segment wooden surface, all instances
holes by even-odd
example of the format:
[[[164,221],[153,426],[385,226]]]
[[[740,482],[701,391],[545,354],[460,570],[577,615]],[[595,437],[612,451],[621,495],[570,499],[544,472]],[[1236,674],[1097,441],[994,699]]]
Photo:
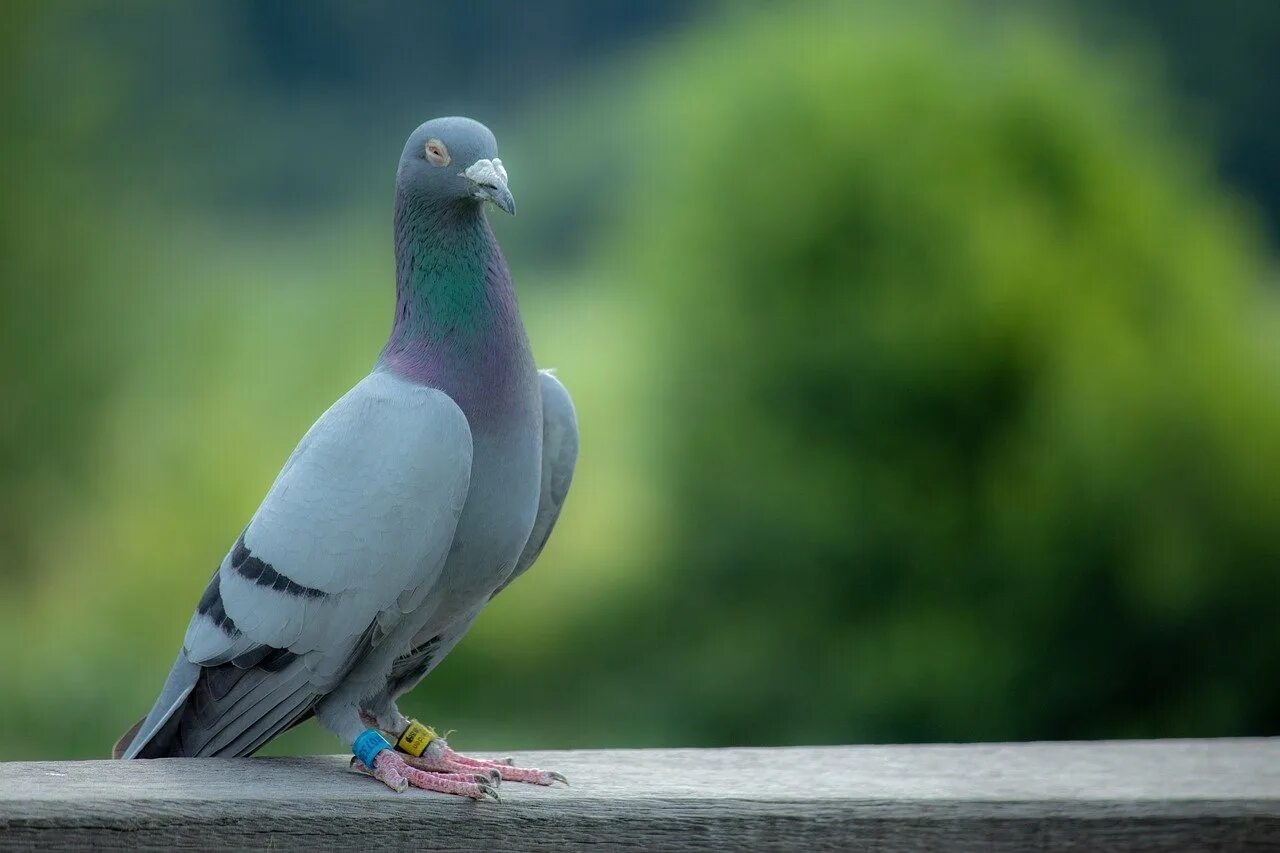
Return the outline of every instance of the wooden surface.
[[[707,849],[1023,850],[1028,849],[1133,850],[1280,849],[1280,739],[703,750],[577,751],[515,754],[519,761],[568,774],[573,787],[542,788],[506,783],[500,788],[503,803],[479,803],[413,790],[400,795],[348,770],[346,757],[10,763],[0,764],[0,847],[65,846],[182,848],[220,845],[261,847],[573,850],[582,848]]]

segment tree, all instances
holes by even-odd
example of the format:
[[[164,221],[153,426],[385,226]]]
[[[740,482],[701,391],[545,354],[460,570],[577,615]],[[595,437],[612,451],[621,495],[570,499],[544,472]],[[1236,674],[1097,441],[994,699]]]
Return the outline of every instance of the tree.
[[[1253,223],[1208,181],[1202,159],[1180,148],[1158,87],[1131,66],[1102,62],[1034,23],[940,7],[848,5],[752,14],[693,36],[659,58],[639,86],[638,187],[646,190],[616,243],[634,247],[634,287],[651,288],[666,358],[652,367],[660,381],[673,532],[659,561],[665,578],[635,612],[662,612],[671,629],[648,637],[635,676],[661,681],[672,668],[693,674],[670,716],[685,722],[693,742],[912,740],[1264,733],[1280,726],[1280,629],[1271,617],[1280,554],[1280,392],[1274,348],[1276,317],[1260,286],[1265,269]]]

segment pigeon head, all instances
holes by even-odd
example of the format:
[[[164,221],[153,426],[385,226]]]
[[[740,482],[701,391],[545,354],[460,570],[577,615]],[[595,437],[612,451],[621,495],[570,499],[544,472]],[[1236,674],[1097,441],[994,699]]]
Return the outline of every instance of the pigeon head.
[[[414,201],[433,204],[479,205],[487,199],[508,214],[515,214],[515,201],[507,186],[507,172],[498,158],[496,141],[491,131],[479,122],[464,117],[446,117],[431,120],[418,127],[409,137],[400,159],[397,175],[397,192]]]

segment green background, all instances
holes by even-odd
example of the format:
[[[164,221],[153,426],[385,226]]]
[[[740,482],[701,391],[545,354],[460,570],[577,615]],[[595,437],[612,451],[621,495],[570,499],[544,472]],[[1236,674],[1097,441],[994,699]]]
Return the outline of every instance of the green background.
[[[12,131],[0,136],[8,183],[0,210],[0,758],[97,757],[151,705],[205,582],[305,428],[369,368],[391,324],[391,184],[403,137],[431,115],[469,113],[496,130],[521,215],[498,222],[540,365],[556,367],[578,406],[583,447],[569,504],[537,568],[495,601],[462,644],[403,704],[465,748],[762,744],[1275,734],[1280,731],[1280,320],[1274,261],[1280,211],[1280,6],[1137,3],[749,3],[86,3],[6,3],[0,35],[0,100]],[[269,746],[268,752],[338,751],[342,745],[311,722]]]

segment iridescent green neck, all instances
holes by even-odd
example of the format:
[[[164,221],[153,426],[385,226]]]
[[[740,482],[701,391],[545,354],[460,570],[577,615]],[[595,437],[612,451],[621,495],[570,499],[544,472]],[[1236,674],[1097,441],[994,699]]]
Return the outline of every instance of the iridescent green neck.
[[[398,204],[396,220],[397,310],[392,339],[402,338],[401,344],[417,338],[421,343],[440,344],[450,340],[455,346],[468,347],[481,338],[495,320],[486,280],[486,271],[496,250],[496,245],[478,204],[435,206]]]
[[[380,362],[415,381],[449,390],[456,400],[483,403],[478,396],[508,394],[510,382],[532,369],[532,361],[506,263],[478,202],[415,205],[398,197],[396,215],[397,304],[394,324]]]

